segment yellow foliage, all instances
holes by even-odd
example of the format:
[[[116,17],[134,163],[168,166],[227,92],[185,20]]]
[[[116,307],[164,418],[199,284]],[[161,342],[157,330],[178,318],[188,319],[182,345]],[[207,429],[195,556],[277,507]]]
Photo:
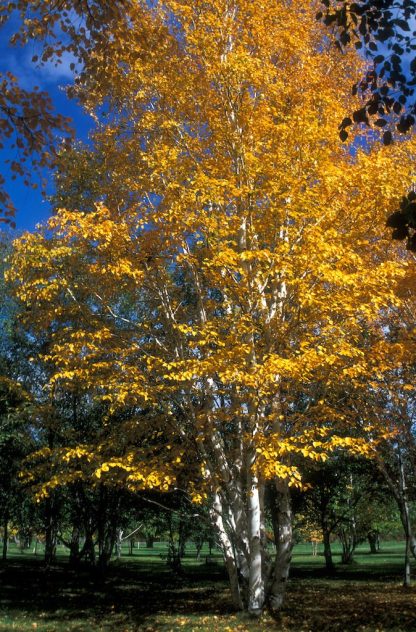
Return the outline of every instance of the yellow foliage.
[[[9,275],[18,298],[30,308],[24,318],[33,327],[54,329],[48,360],[53,367],[50,389],[76,388],[107,404],[109,415],[132,407],[143,411],[143,435],[149,437],[154,416],[169,443],[145,440],[129,460],[116,445],[104,455],[96,446],[90,474],[97,479],[114,476],[132,486],[168,489],[183,468],[196,485],[195,500],[247,464],[263,477],[287,479],[290,485],[301,485],[300,465],[303,459],[324,460],[333,449],[345,448],[364,455],[373,451],[364,439],[355,439],[353,407],[341,405],[345,392],[361,394],[363,385],[392,366],[391,348],[384,344],[379,314],[400,303],[395,286],[406,273],[405,265],[394,259],[383,226],[386,215],[397,206],[399,182],[413,182],[415,141],[392,145],[349,149],[339,143],[337,124],[358,103],[349,93],[350,83],[362,73],[364,62],[353,51],[344,56],[324,39],[313,2],[298,0],[290,3],[213,0],[209,2],[167,1],[149,9],[147,2],[136,2],[128,29],[120,30],[105,48],[96,48],[78,85],[79,96],[90,110],[105,101],[115,117],[94,139],[105,158],[111,184],[102,192],[108,204],[99,203],[91,213],[62,209],[36,234],[26,234],[16,242]],[[65,459],[89,457],[79,449],[67,452]],[[195,473],[190,463],[204,462],[203,473]]]

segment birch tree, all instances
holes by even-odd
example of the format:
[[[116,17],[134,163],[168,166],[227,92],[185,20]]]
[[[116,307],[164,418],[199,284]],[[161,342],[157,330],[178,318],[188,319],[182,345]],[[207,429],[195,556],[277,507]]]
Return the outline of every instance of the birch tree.
[[[54,369],[49,388],[82,390],[106,405],[108,418],[128,408],[137,411],[129,421],[129,433],[107,439],[68,449],[68,463],[84,460],[93,478],[137,489],[186,487],[195,502],[210,501],[210,515],[224,556],[235,606],[258,616],[266,603],[277,613],[281,607],[289,571],[292,542],[290,487],[302,485],[302,460],[324,461],[329,451],[342,446],[364,455],[372,450],[353,428],[364,420],[345,404],[345,393],[352,393],[375,368],[382,373],[385,361],[383,345],[363,353],[363,331],[378,332],[380,311],[399,301],[394,289],[405,267],[390,258],[388,242],[380,229],[381,219],[397,205],[397,179],[412,181],[412,145],[347,150],[339,144],[336,121],[346,108],[357,104],[344,88],[346,77],[358,77],[364,64],[354,52],[344,56],[328,42],[315,18],[314,4],[301,0],[288,4],[267,0],[260,5],[242,0],[215,0],[208,2],[137,3],[130,9],[128,29],[118,29],[105,47],[95,48],[77,85],[79,96],[90,111],[105,108],[108,122],[94,136],[107,168],[105,195],[93,211],[59,210],[44,228],[17,241],[9,274],[18,297],[27,307],[24,317],[27,328],[47,328],[53,337],[47,360]],[[271,481],[277,552],[274,560],[267,549],[264,506],[266,481]]]

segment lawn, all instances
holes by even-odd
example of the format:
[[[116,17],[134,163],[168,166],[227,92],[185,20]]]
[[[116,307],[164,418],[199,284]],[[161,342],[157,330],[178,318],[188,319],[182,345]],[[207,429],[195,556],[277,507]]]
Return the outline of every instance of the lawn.
[[[219,554],[206,560],[208,552],[204,549],[200,562],[195,559],[194,551],[189,546],[182,577],[175,576],[166,568],[166,547],[156,542],[154,549],[136,548],[132,557],[125,554],[120,561],[114,561],[106,577],[95,576],[86,570],[75,572],[68,567],[65,550],[60,549],[56,566],[47,572],[43,567],[41,557],[11,549],[9,563],[0,567],[0,632],[18,631],[61,632],[123,632],[169,630],[199,631],[232,630],[248,631],[261,630],[316,631],[355,630],[363,632],[408,632],[416,629],[416,589],[404,589],[401,584],[403,544],[390,542],[382,544],[382,551],[376,555],[370,555],[365,545],[359,548],[353,565],[346,567],[338,566],[336,576],[328,579],[322,569],[323,556],[312,558],[310,545],[295,546],[291,583],[288,588],[287,601],[280,621],[276,622],[266,614],[259,623],[233,611],[225,575]]]

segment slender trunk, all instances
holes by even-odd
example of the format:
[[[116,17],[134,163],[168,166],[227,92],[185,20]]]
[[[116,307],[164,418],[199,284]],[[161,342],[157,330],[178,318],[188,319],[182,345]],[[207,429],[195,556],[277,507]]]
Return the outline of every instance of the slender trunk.
[[[3,538],[2,557],[2,561],[6,561],[7,557],[8,543],[8,536],[9,516],[9,512],[10,511],[6,510],[3,520]]]
[[[398,499],[396,496],[396,499],[399,510],[400,517],[403,528],[406,541],[409,540],[409,551],[412,556],[416,559],[416,538],[413,533],[409,512],[409,508],[407,498],[402,498]]]
[[[121,559],[122,549],[122,541],[123,531],[120,527],[116,532],[116,540],[115,544],[116,550],[116,555],[117,559]]]
[[[405,554],[404,575],[404,579],[403,584],[406,588],[411,586],[411,581],[410,558],[410,539],[409,534],[406,534]]]
[[[256,475],[251,473],[248,500],[248,523],[249,545],[250,556],[249,569],[248,600],[248,609],[249,613],[255,616],[260,616],[264,608],[265,596],[265,589],[263,573],[262,554],[261,527],[260,495],[259,482]]]
[[[324,554],[325,562],[325,566],[328,573],[333,574],[335,570],[335,566],[333,562],[331,546],[330,537],[330,532],[327,528],[323,528],[322,535],[323,533]]]
[[[153,548],[154,546],[154,537],[153,535],[149,535],[147,536],[146,537],[146,548]]]
[[[287,482],[278,480],[276,483],[277,499],[277,526],[276,555],[275,564],[269,598],[269,603],[272,614],[278,615],[282,606],[289,573],[293,545],[292,532],[292,512],[290,498],[290,494]]]
[[[105,557],[105,544],[108,502],[108,496],[107,491],[102,484],[99,487],[99,497],[97,511],[97,532],[98,554],[98,567],[102,569],[105,565],[104,561]]]
[[[399,482],[400,486],[401,508],[400,512],[402,524],[403,524],[405,535],[405,549],[404,574],[403,583],[405,587],[410,587],[411,583],[410,562],[410,554],[414,552],[414,539],[412,531],[409,508],[408,502],[406,480],[401,452],[399,449]],[[413,542],[413,552],[412,549],[412,540]]]
[[[416,559],[416,538],[413,534],[412,532],[410,533],[409,534],[409,543],[410,551],[413,557]]]
[[[356,543],[353,535],[350,531],[348,526],[344,527],[346,528],[341,528],[338,534],[341,542],[342,547],[342,551],[341,560],[342,564],[351,564],[353,561],[353,555],[355,548]]]
[[[399,459],[399,485],[396,484],[395,477],[391,476],[386,466],[381,459],[378,463],[379,467],[394,498],[397,504],[405,536],[406,541],[409,540],[409,549],[412,556],[416,559],[416,537],[414,536],[410,520],[408,504],[407,500],[406,487],[404,473],[404,467],[401,454],[399,450],[398,461]]]
[[[181,560],[185,557],[186,549],[186,527],[184,522],[181,517],[179,524],[179,532],[178,553],[179,557]]]
[[[260,505],[260,521],[261,543],[262,566],[262,570],[264,582],[265,596],[265,602],[267,598],[267,590],[269,586],[271,574],[272,574],[274,561],[269,551],[269,542],[270,538],[267,532],[266,521],[265,503],[266,491],[266,485],[263,481],[259,489]]]
[[[168,519],[169,523],[169,543],[167,563],[175,573],[182,574],[181,551],[181,543],[180,532],[176,538],[177,533],[172,514],[170,514]],[[179,523],[179,532],[182,526]]]
[[[100,570],[104,572],[107,568],[111,558],[116,542],[116,528],[114,524],[110,524],[105,527],[98,560],[98,566]]]
[[[95,546],[93,538],[93,533],[87,530],[85,537],[85,541],[80,555],[81,559],[83,556],[87,562],[92,565],[95,565],[95,558],[96,560],[95,551]]]
[[[210,516],[218,537],[220,547],[222,551],[226,568],[229,578],[233,603],[236,608],[240,610],[244,610],[244,603],[240,587],[238,565],[237,567],[236,556],[231,541],[224,527],[223,518],[223,511],[221,499],[217,491],[214,497],[214,501],[210,511]]]
[[[46,566],[49,566],[55,562],[56,558],[57,533],[56,514],[56,509],[53,497],[46,498],[45,515],[45,547],[44,558]]]
[[[76,566],[79,564],[81,556],[80,547],[80,531],[78,526],[73,526],[70,540],[68,544],[69,544],[70,553],[69,558],[69,562],[71,566]]]
[[[379,535],[377,531],[373,530],[367,534],[367,538],[369,543],[370,549],[370,553],[373,554],[377,554],[379,550]]]
[[[55,534],[49,530],[46,534],[45,543],[45,547],[44,558],[46,566],[50,566],[52,564],[56,561],[56,541]]]

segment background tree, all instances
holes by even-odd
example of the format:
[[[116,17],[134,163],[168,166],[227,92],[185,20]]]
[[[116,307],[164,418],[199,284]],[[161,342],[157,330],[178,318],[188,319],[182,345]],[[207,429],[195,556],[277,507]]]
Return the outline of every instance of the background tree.
[[[348,128],[353,125],[358,126],[364,124],[382,132],[382,140],[386,145],[392,142],[394,129],[402,135],[408,135],[414,126],[416,110],[415,89],[416,82],[415,29],[416,3],[412,0],[387,0],[350,2],[346,0],[323,0],[324,10],[317,13],[317,18],[322,20],[335,36],[337,44],[344,50],[352,45],[363,53],[369,61],[369,67],[352,89],[353,93],[361,95],[362,103],[351,115],[344,117],[340,125],[340,137],[344,142],[348,137]],[[407,249],[416,253],[416,209],[414,191],[406,192],[403,188],[403,197],[399,208],[388,217],[387,226],[393,229],[392,239],[405,240]],[[407,187],[411,186],[413,182],[407,182]]]
[[[28,409],[31,400],[19,384],[3,376],[0,379],[0,509],[3,545],[3,561],[7,555],[8,531],[10,521],[15,518],[20,506],[24,504],[25,493],[20,484],[19,473],[26,455],[31,451],[33,443],[30,434],[28,415]]]
[[[57,3],[53,0],[42,2],[21,0],[17,2],[3,2],[0,8],[0,34],[11,23],[19,25],[10,35],[9,44],[14,46],[25,45],[29,42],[37,41],[42,52],[32,57],[32,63],[40,65],[52,63],[59,67],[65,54],[74,58],[71,68],[75,71],[76,66],[81,69],[95,47],[105,46],[108,38],[115,34],[118,21],[128,25],[128,12],[132,4],[129,0],[112,1],[72,0]],[[5,163],[13,174],[11,178],[22,177],[25,184],[34,188],[39,185],[33,181],[34,172],[39,175],[44,187],[47,170],[55,167],[57,154],[64,141],[69,141],[73,134],[69,119],[55,112],[48,92],[37,90],[26,90],[19,83],[19,79],[9,71],[0,75],[0,150],[4,150],[6,155]],[[0,221],[10,223],[13,228],[15,209],[10,193],[5,187],[5,176],[0,173]],[[68,94],[75,93],[73,84],[68,90]]]
[[[338,44],[343,49],[352,43],[357,50],[362,50],[372,64],[366,73],[353,87],[353,92],[361,95],[366,102],[354,111],[352,117],[345,118],[341,124],[341,137],[344,141],[348,136],[347,128],[354,123],[363,123],[367,125],[372,121],[376,126],[382,129],[396,119],[396,128],[399,133],[406,135],[415,123],[415,81],[416,59],[413,53],[416,49],[414,24],[416,15],[416,3],[412,0],[361,0],[352,3],[345,0],[323,0],[324,10],[316,16],[335,32]],[[392,138],[391,130],[383,133],[383,141],[388,144]]]
[[[379,533],[381,525],[386,526],[381,517],[386,513],[386,508],[389,504],[388,495],[377,470],[374,462],[348,457],[344,454],[334,454],[323,464],[318,464],[304,476],[311,488],[301,494],[297,502],[298,508],[314,527],[320,529],[323,544],[326,570],[331,574],[335,571],[331,543],[337,535],[342,544],[342,564],[351,563],[356,546],[373,535]]]

